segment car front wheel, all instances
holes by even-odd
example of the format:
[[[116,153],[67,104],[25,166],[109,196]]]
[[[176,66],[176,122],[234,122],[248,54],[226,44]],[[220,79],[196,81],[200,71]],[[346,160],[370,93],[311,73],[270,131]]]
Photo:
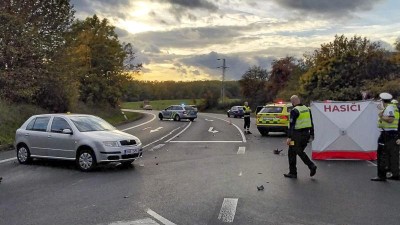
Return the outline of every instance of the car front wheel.
[[[163,116],[160,112],[159,117],[160,118],[158,119],[163,120]]]
[[[22,145],[17,148],[17,160],[18,160],[20,164],[27,164],[33,159],[30,156],[30,152],[27,146],[23,145]]]
[[[178,115],[177,114],[174,118],[175,121],[180,121],[180,116]]]
[[[80,170],[86,172],[91,170],[95,168],[97,164],[95,155],[94,155],[93,151],[89,150],[82,150],[79,154],[76,160],[77,165]]]

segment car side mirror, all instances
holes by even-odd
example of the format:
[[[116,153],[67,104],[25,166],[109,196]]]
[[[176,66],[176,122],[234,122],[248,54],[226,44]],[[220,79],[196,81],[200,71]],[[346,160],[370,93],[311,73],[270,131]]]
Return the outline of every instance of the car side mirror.
[[[73,133],[71,129],[63,129],[62,132],[64,134],[68,134],[72,135]]]

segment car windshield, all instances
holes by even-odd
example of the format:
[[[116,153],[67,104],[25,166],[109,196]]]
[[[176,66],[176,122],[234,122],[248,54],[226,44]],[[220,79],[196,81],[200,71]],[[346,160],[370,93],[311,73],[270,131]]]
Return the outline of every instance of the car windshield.
[[[263,108],[260,113],[282,113],[283,109],[283,107],[269,106],[264,108]]]
[[[102,119],[97,117],[91,116],[74,116],[69,118],[71,119],[71,120],[80,132],[102,131],[105,131],[113,130],[117,129]]]

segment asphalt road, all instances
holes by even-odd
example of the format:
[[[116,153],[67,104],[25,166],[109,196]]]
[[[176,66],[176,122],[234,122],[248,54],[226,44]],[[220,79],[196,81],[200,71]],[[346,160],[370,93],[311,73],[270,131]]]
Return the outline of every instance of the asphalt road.
[[[216,224],[361,224],[400,224],[400,182],[374,183],[368,180],[376,174],[376,168],[373,162],[359,161],[316,161],[318,168],[315,178],[309,178],[309,169],[298,160],[298,180],[292,180],[282,177],[288,171],[287,154],[284,135],[277,133],[269,137],[261,137],[252,122],[252,135],[244,135],[240,130],[243,124],[241,119],[228,119],[225,115],[207,114],[199,114],[199,118],[194,122],[159,121],[154,112],[148,112],[142,120],[118,128],[139,137],[145,145],[145,152],[143,158],[135,162],[133,168],[123,168],[114,164],[101,167],[95,171],[87,173],[79,172],[71,162],[35,160],[31,165],[19,165],[13,158],[14,152],[0,152],[0,176],[5,177],[0,185],[0,224],[8,225],[21,224],[119,224],[175,224],[179,225]],[[273,154],[273,149],[285,149],[280,155]],[[263,191],[256,190],[259,185],[266,187]]]

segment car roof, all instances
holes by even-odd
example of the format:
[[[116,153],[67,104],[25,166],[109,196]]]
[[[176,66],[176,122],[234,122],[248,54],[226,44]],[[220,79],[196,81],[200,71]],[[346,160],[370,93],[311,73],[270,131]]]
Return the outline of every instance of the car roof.
[[[293,105],[290,103],[270,103],[272,104],[268,104],[265,106],[263,107],[273,106],[284,107],[285,106],[290,107]]]
[[[78,116],[93,116],[95,115],[83,114],[65,113],[53,113],[51,114],[40,114],[34,115],[35,117],[46,116],[63,116],[67,117]]]

